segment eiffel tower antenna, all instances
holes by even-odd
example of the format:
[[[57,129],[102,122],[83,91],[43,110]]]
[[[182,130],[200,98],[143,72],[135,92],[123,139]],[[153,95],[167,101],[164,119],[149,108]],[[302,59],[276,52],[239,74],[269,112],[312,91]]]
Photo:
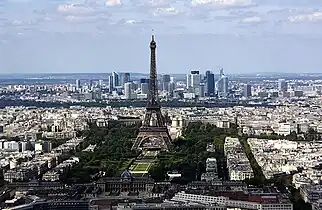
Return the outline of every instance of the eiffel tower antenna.
[[[154,41],[155,37],[155,31],[156,30],[152,29],[152,40],[150,41]]]
[[[157,75],[156,64],[156,44],[154,34],[152,34],[150,45],[150,52],[151,50],[150,59],[150,82],[149,87],[148,100],[146,108],[146,111],[143,122],[136,140],[131,149],[155,149],[168,150],[171,144],[171,139],[168,131],[167,126],[161,112],[161,108],[158,97]]]

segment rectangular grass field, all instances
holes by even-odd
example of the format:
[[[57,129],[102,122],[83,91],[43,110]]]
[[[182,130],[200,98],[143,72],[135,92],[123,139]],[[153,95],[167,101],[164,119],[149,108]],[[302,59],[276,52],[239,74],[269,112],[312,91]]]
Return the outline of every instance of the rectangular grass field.
[[[148,171],[150,164],[146,163],[139,163],[134,167],[133,171]]]

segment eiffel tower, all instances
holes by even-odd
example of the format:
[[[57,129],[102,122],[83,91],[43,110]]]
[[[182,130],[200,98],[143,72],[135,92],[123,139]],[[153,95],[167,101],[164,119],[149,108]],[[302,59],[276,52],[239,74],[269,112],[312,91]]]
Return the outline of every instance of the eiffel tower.
[[[156,43],[154,39],[154,35],[152,35],[152,39],[150,43],[151,58],[150,63],[150,80],[148,98],[148,102],[146,107],[146,111],[144,119],[135,142],[132,147],[133,150],[169,150],[171,144],[171,140],[164,117],[162,116],[160,104],[158,100],[157,75],[156,68]]]

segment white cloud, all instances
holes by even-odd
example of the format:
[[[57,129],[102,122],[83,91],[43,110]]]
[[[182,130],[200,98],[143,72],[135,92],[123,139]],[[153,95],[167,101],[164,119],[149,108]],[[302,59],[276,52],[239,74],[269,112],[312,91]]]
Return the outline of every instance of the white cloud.
[[[65,16],[65,20],[71,23],[81,23],[90,22],[97,21],[98,17],[94,16],[76,16],[70,15],[66,17]]]
[[[129,25],[135,24],[138,22],[132,19],[129,20],[125,20],[125,24],[131,24]]]
[[[121,0],[107,0],[105,4],[107,6],[117,6],[122,5],[122,4]]]
[[[302,14],[288,17],[288,20],[291,22],[295,22],[293,23],[300,22],[313,22],[322,21],[322,12],[313,12],[315,13],[307,14]]]
[[[14,3],[28,3],[32,1],[33,0],[10,0],[7,2]]]
[[[47,17],[44,17],[44,21],[52,21],[53,19],[49,17],[45,16]]]
[[[20,20],[14,20],[10,23],[15,26],[19,26],[24,24],[24,22]]]
[[[214,25],[219,26],[213,30],[217,33],[221,33],[226,30],[232,33],[240,33],[242,27],[247,28],[261,23],[265,23],[264,27],[258,27],[258,31],[263,30],[276,32],[282,28],[294,27],[293,22],[316,22],[322,20],[322,7],[318,7],[313,4],[304,5],[304,3],[299,5],[291,0],[285,0],[287,3],[276,0],[132,0],[52,0],[39,2],[39,0],[8,0],[0,3],[0,30],[10,33],[22,28],[31,27],[41,30],[50,31],[60,31],[61,28],[70,27],[69,23],[85,23],[89,22],[92,24],[80,24],[76,26],[81,30],[91,32],[88,27],[92,27],[92,25],[98,25],[103,32],[109,31],[110,23],[115,21],[119,27],[115,30],[119,30],[122,34],[123,26],[127,29],[125,25],[140,29],[138,28],[154,27],[155,23],[150,21],[160,20],[159,26],[167,28],[170,27],[185,26],[188,31],[213,31],[209,28]],[[319,24],[309,24],[305,30],[309,33],[314,33],[321,30]],[[171,21],[163,21],[162,17],[170,17]],[[17,2],[24,2],[23,7]],[[171,34],[171,30],[165,32]],[[99,23],[93,24],[94,20]],[[116,6],[116,9],[110,8]],[[10,29],[3,29],[5,27]]]
[[[148,7],[157,8],[169,6],[168,2],[164,0],[140,0],[141,5]]]
[[[154,14],[153,12],[154,16],[174,16],[179,14],[179,12],[176,8],[172,7],[167,7],[169,8],[157,8],[154,12]]]
[[[257,16],[252,16],[254,17],[248,17],[241,20],[242,23],[258,23],[262,22],[262,19],[261,18]]]
[[[90,7],[88,7],[82,4],[60,4],[62,5],[58,5],[57,10],[60,13],[77,14],[89,14],[95,11],[94,10],[94,9]]]
[[[249,6],[253,4],[252,0],[192,0],[191,3],[192,6],[209,5],[219,6],[224,7],[245,6]]]

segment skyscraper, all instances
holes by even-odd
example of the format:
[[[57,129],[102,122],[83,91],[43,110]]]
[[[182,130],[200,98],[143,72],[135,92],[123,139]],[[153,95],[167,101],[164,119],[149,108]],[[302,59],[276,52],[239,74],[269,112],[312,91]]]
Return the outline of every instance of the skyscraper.
[[[132,84],[131,82],[128,82],[124,84],[124,94],[126,99],[131,99],[132,95],[132,86],[131,88]]]
[[[140,81],[140,83],[149,83],[149,79],[147,78],[141,78]]]
[[[148,94],[149,90],[149,84],[147,83],[141,83],[141,94]]]
[[[115,86],[114,87],[113,79],[113,75],[110,75],[109,78],[109,91],[112,92],[113,91]]]
[[[176,79],[173,75],[171,78],[170,76],[170,82],[172,83],[176,83]]]
[[[220,70],[220,77],[224,76],[224,72],[222,67]]]
[[[284,80],[286,79],[279,79],[278,82],[278,88],[280,92],[286,92],[288,88],[288,85],[286,81]]]
[[[214,74],[210,72],[207,71],[206,74],[206,82],[207,96],[210,97],[214,97],[215,93],[215,85]]]
[[[204,84],[200,84],[199,89],[199,91],[198,96],[201,97],[205,97],[205,85]]]
[[[171,78],[170,75],[166,74],[164,75],[162,75],[162,81],[165,82],[170,82]]]
[[[222,68],[220,71],[220,77],[216,83],[216,89],[218,93],[218,95],[223,96],[227,96],[227,95],[229,91],[228,81],[228,77],[224,75],[223,70]]]
[[[76,80],[75,84],[76,82],[75,86],[76,84],[76,89],[80,89],[81,88],[81,84],[79,79],[76,79]]]
[[[191,76],[192,75],[188,74],[186,76],[186,87],[187,89],[191,87]]]
[[[200,78],[201,80],[200,76],[199,71],[191,71],[190,74],[187,75],[187,88],[191,87],[195,87],[200,85]]]
[[[191,71],[191,87],[198,88],[200,86],[201,78],[199,72],[200,71]]]
[[[93,80],[91,78],[88,83],[89,88],[92,88],[93,84]]]
[[[103,87],[104,81],[101,79],[100,78],[98,85],[99,83],[99,87]]]
[[[251,87],[251,85],[249,84],[245,84],[244,87],[244,97],[246,97],[247,98],[252,96]]]
[[[124,73],[124,79],[125,83],[128,82],[130,82],[130,73]]]
[[[119,74],[116,72],[112,72],[112,76],[113,84],[114,87],[119,86]]]
[[[196,70],[192,71],[191,70],[190,74],[187,75],[187,89],[191,89],[189,90],[195,93],[195,95],[199,96],[200,94],[201,74],[200,76],[199,71],[194,71]]]
[[[212,73],[210,70],[207,70],[205,73],[205,75],[203,79],[203,82],[207,83],[207,76]]]
[[[223,88],[223,92],[226,94],[228,94],[229,90],[229,82],[228,77],[224,75],[222,78],[223,78],[223,86],[224,84]]]
[[[171,79],[170,75],[166,74],[164,75],[162,75],[162,90],[165,91],[169,91],[169,84]]]
[[[122,86],[125,84],[125,83],[130,82],[130,73],[120,73],[119,76],[119,85]]]
[[[170,82],[169,85],[169,91],[170,95],[174,95],[173,94],[174,89],[175,91],[176,85],[174,82]]]

